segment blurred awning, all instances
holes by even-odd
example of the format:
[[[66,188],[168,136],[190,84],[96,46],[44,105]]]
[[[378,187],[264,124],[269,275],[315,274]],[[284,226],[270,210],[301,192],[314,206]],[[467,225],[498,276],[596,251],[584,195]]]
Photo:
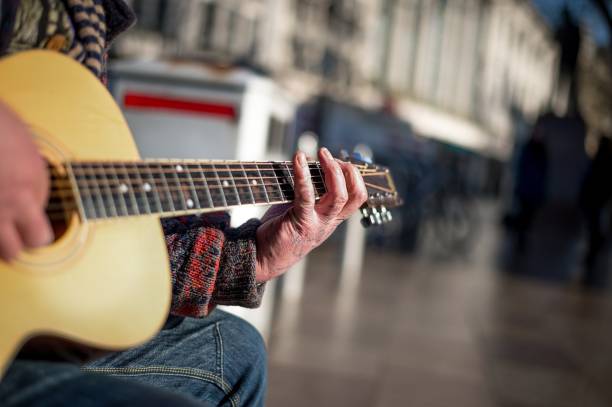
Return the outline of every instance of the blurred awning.
[[[408,100],[402,100],[398,105],[398,113],[402,119],[407,120],[417,134],[439,140],[446,143],[453,144],[478,153],[501,159],[507,157],[511,147],[501,138],[496,137],[483,129],[475,123],[462,117],[441,110],[426,104]]]

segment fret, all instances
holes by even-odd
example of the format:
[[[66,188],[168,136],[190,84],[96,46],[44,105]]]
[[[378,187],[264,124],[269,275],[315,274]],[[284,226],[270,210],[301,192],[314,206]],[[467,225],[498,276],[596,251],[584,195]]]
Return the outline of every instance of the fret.
[[[66,167],[67,179],[69,183],[69,188],[73,194],[73,197],[69,197],[65,197],[61,195],[57,198],[61,203],[62,207],[64,207],[66,203],[71,203],[72,198],[73,198],[78,210],[79,216],[84,222],[86,218],[85,212],[83,206],[83,201],[78,183],[75,174],[74,167],[74,163],[67,162]],[[52,173],[57,171],[55,169],[51,168]],[[61,189],[61,182],[59,185]]]
[[[168,188],[175,211],[183,211],[188,209],[186,197],[184,196],[178,173],[184,171],[184,167],[180,164],[161,164],[162,174],[168,186]]]
[[[267,191],[263,177],[259,168],[259,164],[252,164],[255,168],[259,177],[260,183],[261,181],[260,186],[258,189],[263,192],[264,197],[265,201],[263,202],[269,203],[271,202],[267,193]]]
[[[157,182],[154,177],[152,172],[151,167],[148,163],[141,163],[138,167],[138,169],[142,183],[142,188],[146,195],[149,206],[152,213],[161,213],[166,211],[163,206],[162,203]]]
[[[273,162],[269,162],[260,165],[259,170],[262,176],[267,195],[270,203],[281,202],[285,200],[273,166]]]
[[[217,177],[220,181],[221,189],[223,192],[227,206],[235,206],[240,205],[240,200],[237,191],[233,182],[233,179],[227,165],[221,164],[213,164]]]
[[[240,165],[245,178],[245,182],[248,186],[248,190],[249,190],[252,201],[251,202],[255,204],[265,203],[269,203],[263,183],[263,181],[255,163],[244,163]]]
[[[325,178],[321,168],[319,162],[312,162],[309,166],[311,173],[311,179],[314,185],[315,197],[318,198],[322,197],[326,193],[325,182]]]
[[[232,175],[233,173],[234,183],[239,195],[241,204],[252,204],[256,203],[251,188],[250,181],[247,175],[243,163],[235,163],[237,164],[232,164],[233,168]],[[230,170],[232,169],[230,166]]]
[[[119,192],[124,196],[128,214],[130,216],[136,215],[140,215],[140,213],[133,189],[132,182],[128,172],[124,163],[115,163],[114,166],[116,173],[119,185]]]
[[[78,188],[84,215],[88,219],[95,219],[98,217],[97,212],[95,208],[95,204],[90,190],[86,176],[81,166],[75,164],[72,168],[74,177]]]
[[[289,166],[288,162],[285,162],[284,165],[287,175],[288,173],[290,184],[291,182],[292,189],[293,189],[295,185],[295,181],[293,176],[293,172],[289,167]]]
[[[201,208],[213,208],[215,207],[207,180],[207,176],[204,172],[201,164],[196,164],[188,166],[191,170],[195,170],[195,179],[192,178]]]
[[[204,176],[209,187],[210,196],[213,203],[213,208],[226,208],[228,205],[226,199],[225,192],[222,185],[219,175],[216,170],[214,164],[203,164],[201,166]]]
[[[94,170],[92,165],[83,164],[79,166],[82,170],[86,181],[87,182],[87,186],[93,201],[96,206],[97,218],[105,218],[110,217],[107,215],[106,206],[103,197],[102,191],[99,185],[95,170]]]
[[[129,214],[124,194],[120,190],[120,183],[119,178],[115,169],[112,164],[101,164],[102,171],[106,173],[106,177],[111,197],[113,201],[113,205],[116,210],[117,216],[128,216]]]
[[[190,172],[191,170],[185,162],[175,163],[175,175],[179,184],[180,192],[184,200],[186,209],[189,210],[201,208],[197,194],[193,183],[193,179]]]
[[[193,199],[195,203],[195,207],[200,209],[204,207],[202,205],[200,202],[199,198],[198,193],[195,186],[194,181],[192,174],[192,170],[188,165],[187,169],[186,173],[187,173],[190,186],[190,191]]]
[[[100,188],[106,210],[106,217],[115,217],[119,216],[115,202],[112,192],[112,188],[109,181],[108,176],[105,172],[103,165],[99,164],[93,164],[90,166],[95,175],[96,180]]]
[[[284,201],[294,201],[294,190],[291,176],[291,172],[288,167],[286,163],[274,163],[273,166],[278,179],[282,181],[280,185],[283,198]]]
[[[151,209],[149,205],[149,200],[145,190],[144,189],[144,183],[140,175],[140,171],[137,163],[125,163],[124,167],[128,176],[131,181],[129,184],[131,188],[131,192],[134,197],[138,210],[140,214],[152,214]]]
[[[242,205],[242,203],[243,203],[241,199],[240,192],[237,187],[236,184],[236,180],[234,176],[234,170],[230,167],[229,163],[228,165],[225,165],[229,174],[228,179],[230,186],[233,190],[235,192],[238,203],[238,205]]]
[[[185,170],[184,173],[184,181],[188,183],[186,187],[190,197],[193,202],[193,207],[189,209],[205,209],[211,207],[206,185],[202,179],[202,175],[197,164],[192,164],[184,163]]]
[[[155,181],[155,184],[159,191],[161,188],[161,193],[158,194],[160,198],[160,202],[162,206],[163,212],[175,212],[176,210],[173,199],[169,184],[166,177],[164,171],[164,167],[160,163],[156,163],[153,167],[157,167],[154,173],[152,170],[152,175]]]

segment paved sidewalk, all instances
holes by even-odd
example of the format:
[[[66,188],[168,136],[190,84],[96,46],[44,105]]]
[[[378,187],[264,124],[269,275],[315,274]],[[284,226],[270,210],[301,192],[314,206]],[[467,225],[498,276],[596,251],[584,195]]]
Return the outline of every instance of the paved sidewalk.
[[[270,371],[269,406],[362,406],[477,407],[482,406],[523,407],[612,406],[612,388],[609,384],[612,368],[612,298],[601,294],[584,293],[576,287],[550,284],[532,279],[523,279],[496,271],[499,234],[492,218],[483,228],[475,251],[468,259],[444,262],[368,250],[362,281],[356,292],[338,296],[338,251],[331,243],[311,257],[307,272],[304,298],[298,305],[282,304],[275,318],[270,345]]]

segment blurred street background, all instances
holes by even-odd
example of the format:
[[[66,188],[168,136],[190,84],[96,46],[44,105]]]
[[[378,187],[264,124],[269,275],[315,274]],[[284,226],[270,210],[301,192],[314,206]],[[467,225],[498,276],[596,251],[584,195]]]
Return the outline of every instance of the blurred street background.
[[[501,406],[506,407],[612,406],[612,297],[609,290],[612,256],[612,0],[131,0],[139,23],[114,43],[110,62],[110,88],[125,114],[143,156],[171,158],[285,160],[298,148],[312,155],[323,145],[339,156],[341,150],[352,151],[390,169],[405,205],[393,210],[394,222],[362,230],[358,217],[347,222],[325,244],[273,285],[269,284],[263,306],[257,310],[232,310],[258,326],[268,343],[270,376],[268,406]],[[259,208],[234,211],[234,224],[262,214]]]

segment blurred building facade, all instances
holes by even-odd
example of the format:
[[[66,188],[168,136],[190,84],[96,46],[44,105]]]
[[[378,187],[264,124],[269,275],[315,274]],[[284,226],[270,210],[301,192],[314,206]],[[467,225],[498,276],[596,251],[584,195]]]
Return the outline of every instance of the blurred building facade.
[[[116,51],[120,56],[187,58],[231,66],[236,65],[248,66],[268,74],[303,101],[322,94],[358,106],[377,109],[384,106],[411,124],[418,134],[434,138],[497,158],[507,158],[513,143],[513,114],[518,113],[527,120],[533,119],[550,104],[556,86],[558,50],[546,26],[527,0],[135,0],[131,0],[132,5],[139,17],[139,24],[117,42]]]
[[[501,157],[506,157],[512,147],[513,123],[512,110],[518,111],[523,117],[533,120],[550,102],[555,90],[558,52],[548,28],[527,1],[485,1],[477,0],[453,1],[396,1],[397,6],[385,20],[395,22],[386,31],[382,40],[392,49],[375,68],[374,73],[387,88],[399,93],[400,111],[413,125],[418,132]]]

